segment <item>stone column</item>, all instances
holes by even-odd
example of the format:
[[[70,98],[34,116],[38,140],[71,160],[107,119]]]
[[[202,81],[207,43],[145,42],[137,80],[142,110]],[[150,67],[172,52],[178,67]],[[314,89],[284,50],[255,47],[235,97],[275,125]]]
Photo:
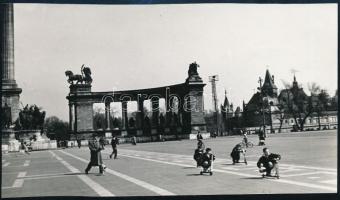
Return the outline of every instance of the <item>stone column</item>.
[[[0,4],[0,10],[1,18],[0,16],[1,26],[1,63],[3,76],[2,79],[3,83],[15,84],[14,71],[14,19],[13,4]]]
[[[110,102],[106,102],[105,105],[105,113],[106,127],[107,130],[110,129]]]
[[[77,103],[74,103],[74,126],[73,130],[76,135],[77,132],[77,125],[78,121],[77,110]]]
[[[166,126],[165,131],[166,133],[170,133],[170,127],[172,119],[172,113],[173,97],[170,96],[168,99],[167,101],[166,99],[166,123],[165,128]]]
[[[72,114],[73,110],[73,104],[71,103],[69,103],[69,131],[72,131],[73,125],[73,112]]]
[[[122,129],[126,129],[124,130],[128,129],[128,123],[127,108],[127,101],[120,102],[122,103]]]
[[[153,100],[152,103],[152,126],[154,127],[158,127],[159,121],[159,99],[155,100]]]
[[[137,115],[137,120],[136,118],[137,124],[137,130],[138,128],[137,133],[138,135],[142,135],[143,134],[144,124],[144,99],[140,98],[138,98],[137,103],[138,110]]]
[[[14,67],[14,17],[13,4],[9,3],[8,4],[4,3],[0,3],[0,61],[0,65],[2,69],[2,85],[1,89],[2,97],[2,108],[6,103],[10,107],[11,115],[11,121],[14,122],[18,118],[19,110],[19,94],[23,91],[19,88],[18,88],[15,80]]]

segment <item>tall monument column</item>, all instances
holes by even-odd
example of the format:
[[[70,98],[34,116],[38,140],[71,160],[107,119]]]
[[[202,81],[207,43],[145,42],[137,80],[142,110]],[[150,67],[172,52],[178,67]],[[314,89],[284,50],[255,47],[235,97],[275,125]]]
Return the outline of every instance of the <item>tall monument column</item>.
[[[6,4],[2,3],[4,4],[0,4],[0,40],[1,38],[0,47],[0,62],[2,70],[2,89],[1,87],[2,95],[2,107],[8,106],[10,108],[11,116],[11,120],[12,124],[18,117],[19,111],[19,94],[23,91],[17,85],[15,80],[14,65],[14,17],[13,4]]]

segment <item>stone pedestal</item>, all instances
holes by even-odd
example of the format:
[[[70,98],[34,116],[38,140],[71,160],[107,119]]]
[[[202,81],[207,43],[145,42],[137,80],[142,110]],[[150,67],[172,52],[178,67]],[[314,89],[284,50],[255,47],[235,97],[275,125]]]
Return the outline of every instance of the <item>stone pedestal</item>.
[[[31,142],[31,147],[33,151],[40,150],[56,149],[57,147],[57,145],[56,140],[52,140],[48,139],[45,135],[41,135],[41,133],[39,132],[35,132],[34,134],[36,137],[36,141]]]
[[[183,110],[183,114],[185,118],[185,122],[184,126],[186,130],[185,131],[186,133],[193,134],[197,133],[198,130],[202,133],[208,132],[206,130],[206,123],[204,117],[204,110],[203,93],[203,89],[206,84],[204,84],[202,80],[199,76],[197,72],[195,73],[189,74],[189,76],[186,81],[186,87],[187,89],[185,97],[182,99],[184,104]]]
[[[8,129],[6,130],[2,130],[2,150],[4,153],[11,152],[18,152],[20,149],[20,142],[15,139],[15,133],[12,129]]]
[[[70,120],[69,125],[75,133],[83,131],[93,131],[93,103],[94,102],[85,100],[83,101],[82,100],[74,102],[76,98],[81,97],[85,99],[89,95],[91,95],[91,85],[89,84],[72,84],[74,85],[70,85],[70,92],[68,97],[67,98],[71,107],[70,109],[69,107],[69,116]]]

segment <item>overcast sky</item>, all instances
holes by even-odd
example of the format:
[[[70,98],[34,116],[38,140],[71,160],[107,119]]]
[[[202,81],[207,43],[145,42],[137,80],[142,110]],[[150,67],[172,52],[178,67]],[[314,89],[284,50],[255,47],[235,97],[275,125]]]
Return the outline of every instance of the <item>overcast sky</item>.
[[[208,76],[218,74],[220,79],[217,83],[219,103],[223,102],[225,88],[228,92],[228,99],[237,106],[242,104],[242,100],[249,101],[257,86],[259,76],[264,77],[266,68],[275,76],[275,82],[279,89],[284,88],[281,79],[292,82],[293,76],[290,69],[297,69],[296,78],[308,92],[307,82],[316,82],[333,96],[337,87],[337,4],[287,5],[207,4],[185,5],[59,5],[37,4],[15,4],[15,66],[17,83],[23,90],[20,101],[24,104],[37,104],[47,111],[47,116],[55,115],[65,120],[68,120],[68,104],[66,98],[69,90],[65,70],[71,70],[75,73],[80,73],[81,64],[85,64],[91,67],[93,79],[92,91],[103,91],[148,88],[181,83],[185,81],[189,64],[195,61],[200,65],[198,71],[205,83],[205,109],[212,109],[211,94],[211,87]]]

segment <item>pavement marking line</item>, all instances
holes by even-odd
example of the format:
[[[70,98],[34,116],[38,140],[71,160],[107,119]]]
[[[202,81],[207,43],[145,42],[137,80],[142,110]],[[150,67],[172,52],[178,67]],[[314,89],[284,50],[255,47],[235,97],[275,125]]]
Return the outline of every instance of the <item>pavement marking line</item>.
[[[280,163],[280,167],[300,168],[308,169],[323,170],[328,171],[332,171],[337,172],[337,169],[331,168],[316,167],[310,166],[299,165],[289,164]],[[140,154],[141,152],[147,154],[153,153],[158,155],[173,156],[183,156],[184,155],[179,154],[173,154],[157,152],[145,151],[139,151],[127,149],[123,149],[121,148],[120,152],[125,152],[123,151],[134,153],[138,153]],[[248,165],[250,163],[255,164],[258,162],[252,161],[248,161]],[[193,157],[188,155],[187,157],[191,157],[191,158]],[[218,161],[214,163],[218,163],[220,161]],[[222,159],[225,160],[227,161],[227,159]],[[259,155],[258,157],[260,157]],[[221,160],[220,158],[219,160]]]
[[[294,174],[284,175],[284,177],[288,177],[301,176],[310,175],[319,174],[323,172],[308,172],[306,173]],[[280,174],[282,174],[281,172]]]
[[[103,187],[99,184],[88,177],[83,175],[77,175],[79,179],[80,179],[92,189],[100,196],[116,196],[113,194],[109,191]],[[51,151],[49,151],[52,155],[54,157],[58,160],[60,160],[63,165],[72,172],[75,173],[80,173],[80,171],[71,165],[53,152]]]
[[[3,167],[7,167],[10,163],[8,162],[4,164]]]
[[[26,167],[30,165],[30,160],[25,160],[24,165],[22,166]]]
[[[322,171],[321,173],[325,174],[336,175],[338,174],[336,172],[332,172]]]
[[[23,186],[24,180],[22,179],[16,179],[12,186],[12,188],[21,188]]]
[[[288,164],[280,163],[280,167],[287,167],[292,169],[293,168],[300,168],[305,169],[318,170],[327,171],[331,171],[336,173],[337,171],[337,169],[331,168],[316,167],[312,166],[308,166],[298,165]],[[252,161],[248,161],[248,163],[255,164],[258,162]]]
[[[2,175],[7,174],[17,174],[19,172],[1,172]]]
[[[337,182],[337,179],[331,179],[333,180],[319,181],[321,183],[331,184],[335,184],[336,186]]]
[[[338,190],[335,188],[329,187],[320,185],[312,184],[301,182],[294,181],[281,179],[274,179],[276,180],[266,179],[269,181],[284,183],[301,186],[312,188],[313,188],[328,190],[335,192]],[[186,167],[193,167],[193,165],[182,164],[176,163],[172,163],[164,161],[155,160],[146,158],[136,157],[128,155],[120,154],[122,156],[138,159],[146,160],[149,161],[158,162],[160,163],[174,165]],[[215,167],[214,171],[224,173],[236,175],[246,177],[259,177],[261,176],[250,174],[248,174],[230,171],[223,170],[217,169]]]
[[[175,195],[175,194],[171,192],[156,186],[148,183],[144,181],[134,178],[116,171],[106,168],[106,172],[113,175],[117,176],[123,179],[133,183],[146,189],[156,193],[156,194],[163,195]],[[88,163],[88,161],[82,158],[67,152],[60,150],[60,152],[61,152],[72,157],[77,159],[85,163]]]
[[[49,174],[45,174],[33,175],[21,177],[24,178],[30,178],[41,177],[56,176],[65,175],[63,176],[67,175],[71,175],[75,174],[71,172],[69,173],[61,173]]]
[[[306,177],[309,179],[319,179],[321,177]]]
[[[283,173],[295,171],[301,171],[304,169],[281,169],[280,167],[280,174],[282,172]]]
[[[33,177],[24,177],[24,180],[36,180],[43,179],[58,178],[65,178],[65,175],[56,175],[52,176],[47,176]],[[77,175],[68,175],[67,177],[75,176],[79,176]]]
[[[17,177],[17,178],[21,178],[26,176],[27,172],[26,171],[24,172],[19,172],[18,176]]]

